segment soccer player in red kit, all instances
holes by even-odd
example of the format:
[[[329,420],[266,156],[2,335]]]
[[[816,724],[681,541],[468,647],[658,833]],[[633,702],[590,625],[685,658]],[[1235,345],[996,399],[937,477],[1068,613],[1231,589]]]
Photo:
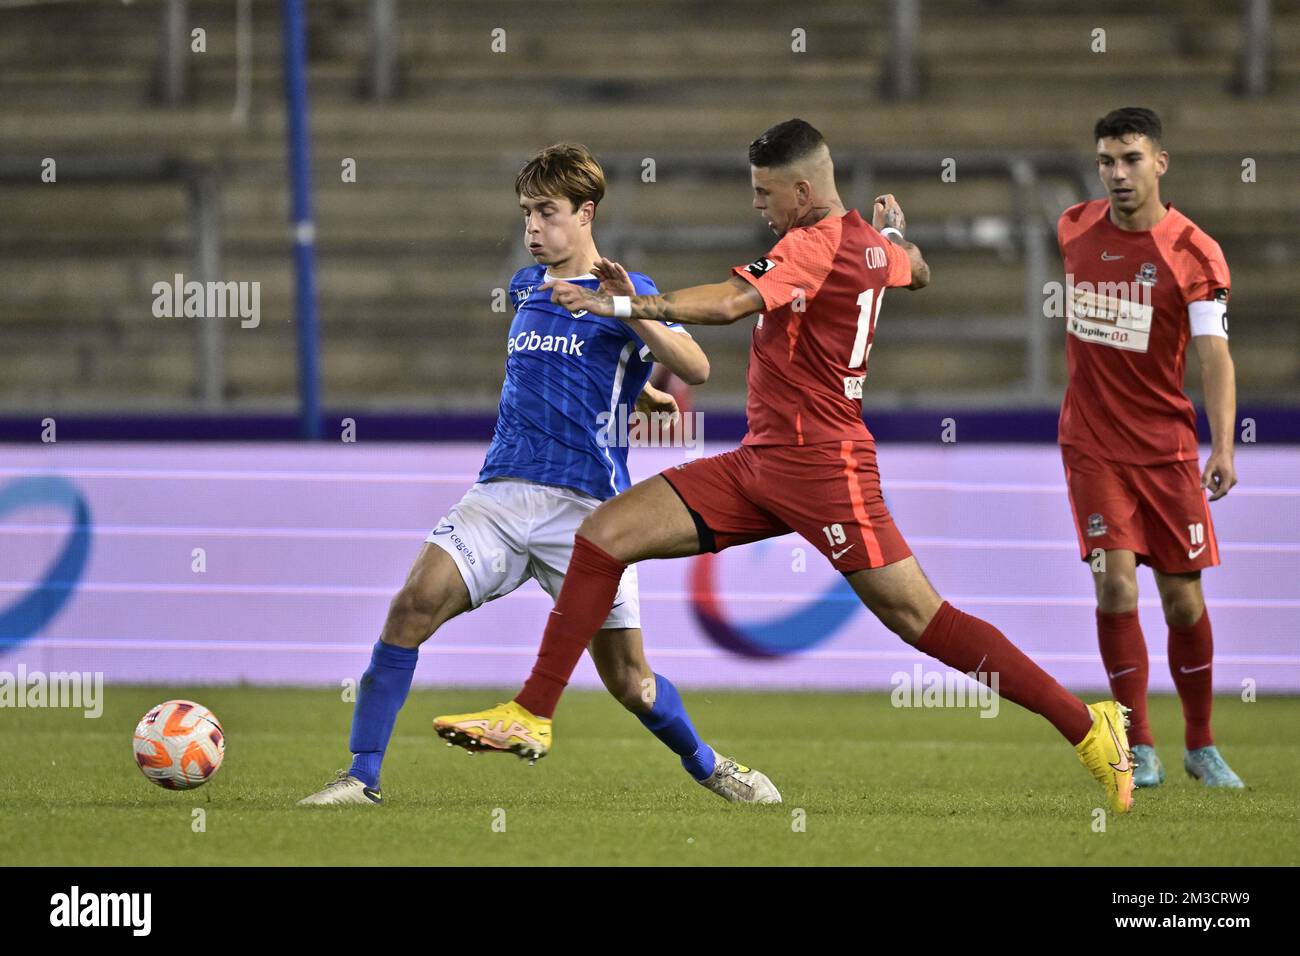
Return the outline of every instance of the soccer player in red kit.
[[[773,126],[749,146],[754,206],[780,238],[769,253],[720,282],[656,296],[610,297],[556,281],[552,296],[571,311],[718,326],[757,313],[748,371],[748,433],[737,450],[674,467],[609,500],[584,520],[577,533],[571,563],[531,675],[516,699],[483,712],[435,718],[435,727],[443,738],[471,749],[495,749],[538,758],[550,747],[552,713],[575,665],[612,604],[622,568],[643,559],[691,556],[795,531],[820,550],[885,626],[921,651],[987,683],[994,672],[1001,695],[1045,717],[1074,745],[1080,759],[1106,790],[1109,809],[1122,813],[1131,806],[1132,774],[1122,706],[1112,700],[1089,706],[1066,691],[991,625],[954,608],[937,595],[892,520],[882,497],[873,439],[861,417],[862,390],[884,291],[889,287],[923,288],[930,273],[917,247],[903,238],[904,216],[891,195],[877,198],[871,224],[839,201],[830,153],[820,133],[797,118]]]
[[[1220,562],[1208,501],[1222,498],[1236,482],[1233,458],[1235,403],[1234,367],[1228,350],[1226,308],[1230,286],[1229,272],[1219,245],[1179,211],[1160,202],[1159,179],[1169,167],[1158,116],[1146,108],[1124,108],[1109,113],[1095,125],[1098,170],[1108,197],[1068,208],[1058,222],[1058,239],[1066,274],[1068,384],[1060,417],[1059,438],[1082,559],[1093,564],[1100,654],[1116,698],[1130,709],[1136,787],[1156,786],[1166,778],[1147,719],[1148,656],[1138,617],[1137,563],[1151,565],[1168,627],[1168,662],[1185,714],[1185,770],[1208,786],[1240,788],[1244,785],[1215,748],[1210,722],[1212,702],[1212,632],[1200,582],[1201,571]],[[1182,389],[1189,341],[1195,348],[1201,365],[1213,445],[1204,469],[1199,469],[1195,409]]]

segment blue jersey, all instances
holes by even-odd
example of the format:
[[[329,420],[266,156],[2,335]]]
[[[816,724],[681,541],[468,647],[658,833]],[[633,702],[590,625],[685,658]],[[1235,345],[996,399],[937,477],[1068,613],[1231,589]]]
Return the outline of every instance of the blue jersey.
[[[508,291],[515,310],[507,344],[506,373],[493,438],[478,480],[502,477],[519,478],[578,490],[605,500],[628,488],[627,450],[608,426],[621,403],[633,407],[650,374],[654,361],[648,347],[627,324],[617,319],[569,311],[552,301],[550,290],[536,291],[545,280],[546,266],[536,265],[519,270],[512,279]],[[638,294],[658,294],[655,284],[642,273],[628,273]],[[593,275],[565,280],[594,290],[600,283]]]

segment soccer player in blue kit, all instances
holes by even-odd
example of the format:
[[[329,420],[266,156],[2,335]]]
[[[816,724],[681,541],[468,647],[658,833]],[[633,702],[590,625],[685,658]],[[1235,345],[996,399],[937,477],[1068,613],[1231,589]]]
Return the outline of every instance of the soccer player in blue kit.
[[[526,245],[536,264],[516,272],[508,290],[515,312],[507,342],[506,374],[494,436],[476,484],[435,526],[394,600],[360,686],[350,735],[351,767],[299,805],[381,805],[380,768],[398,713],[409,691],[420,645],[451,618],[511,592],[532,577],[555,598],[568,566],[577,527],[598,505],[630,487],[626,442],[609,440],[608,421],[620,421],[618,405],[658,411],[672,408],[672,399],[647,386],[654,360],[691,384],[704,383],[710,371],[706,355],[686,330],[676,323],[624,321],[563,309],[541,285],[555,278],[618,295],[657,294],[653,281],[598,256],[591,224],[606,187],[602,168],[585,146],[560,143],[542,150],[521,169],[514,186],[524,216]],[[766,776],[714,751],[698,735],[672,682],[651,670],[642,649],[636,569],[630,565],[622,579],[613,608],[589,649],[606,689],[677,755],[692,778],[731,802],[777,803],[781,796]],[[492,751],[491,740],[518,736],[520,727],[482,727],[483,750]]]

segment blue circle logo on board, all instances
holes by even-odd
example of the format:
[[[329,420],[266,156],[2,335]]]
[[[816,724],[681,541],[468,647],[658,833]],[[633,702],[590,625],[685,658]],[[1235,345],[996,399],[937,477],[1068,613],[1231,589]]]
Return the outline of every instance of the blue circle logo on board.
[[[717,591],[715,578],[718,555],[706,552],[693,558],[689,574],[690,604],[694,617],[709,639],[720,647],[742,656],[753,658],[776,658],[799,652],[825,640],[858,611],[862,602],[842,576],[809,602],[770,620],[740,624],[729,619],[724,610]]]
[[[9,650],[33,637],[56,616],[71,596],[84,570],[90,551],[91,523],[89,507],[79,490],[67,479],[52,475],[21,478],[0,488],[0,522],[10,512],[33,506],[53,506],[63,509],[69,515],[69,530],[60,552],[38,582],[28,591],[6,606],[0,608],[0,651]]]

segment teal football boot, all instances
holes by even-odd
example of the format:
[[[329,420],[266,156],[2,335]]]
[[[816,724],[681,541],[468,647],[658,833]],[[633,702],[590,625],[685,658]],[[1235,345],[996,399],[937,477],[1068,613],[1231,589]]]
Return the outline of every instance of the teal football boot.
[[[1131,747],[1135,767],[1133,780],[1135,788],[1152,788],[1164,783],[1166,778],[1166,772],[1153,745],[1135,744]]]
[[[1229,767],[1214,745],[1186,752],[1184,760],[1184,767],[1189,776],[1201,781],[1207,787],[1242,789],[1246,786],[1235,772]]]

